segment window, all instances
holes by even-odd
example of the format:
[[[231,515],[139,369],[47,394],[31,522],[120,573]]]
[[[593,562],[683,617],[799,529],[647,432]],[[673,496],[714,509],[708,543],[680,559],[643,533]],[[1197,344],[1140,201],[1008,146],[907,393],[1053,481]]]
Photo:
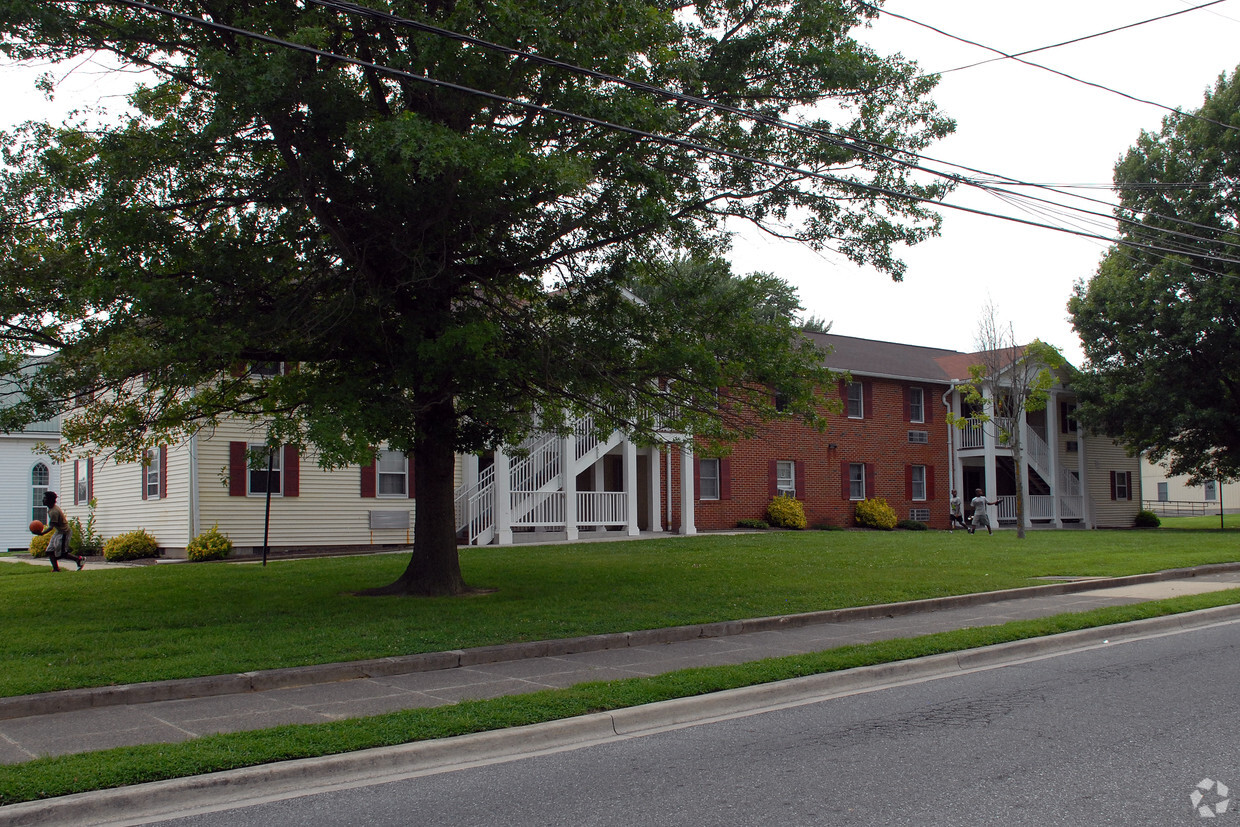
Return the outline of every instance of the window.
[[[1158,501],[1163,502],[1169,501],[1168,482],[1159,482],[1157,485],[1157,495]]]
[[[850,463],[848,467],[849,473],[849,500],[863,500],[866,498],[865,485],[865,465],[862,463]]]
[[[909,407],[909,421],[916,423],[921,423],[925,421],[924,398],[924,390],[919,387],[912,387],[908,389]]]
[[[863,419],[865,414],[864,407],[864,387],[862,383],[858,382],[849,382],[846,388],[846,411],[848,418],[859,419]]]
[[[1204,484],[1204,499],[1208,501],[1214,501],[1217,497],[1216,481],[1206,481]]]
[[[1077,406],[1075,403],[1061,402],[1060,407],[1061,433],[1075,433],[1079,430],[1074,416]]]
[[[908,434],[908,442],[915,444],[929,444],[929,435],[928,431],[920,430],[911,430],[907,432]]]
[[[50,483],[50,470],[46,464],[39,462],[34,465],[31,471],[32,519],[46,523],[48,510],[43,504],[43,497],[48,490]]]
[[[270,482],[270,493],[277,495],[281,494],[282,451],[276,450],[269,452],[268,446],[263,443],[252,443],[247,446],[249,456],[248,493],[264,495],[268,492],[268,486]],[[270,476],[269,478],[268,467],[270,461]]]
[[[74,504],[80,504],[87,503],[90,498],[90,491],[89,480],[87,476],[80,473],[76,480]]]
[[[924,508],[912,508],[909,513],[909,519],[925,523],[928,523],[930,519],[930,509]]]
[[[263,362],[255,362],[250,365],[250,375],[255,377],[264,378],[283,375],[285,372],[285,363],[277,361],[267,361]]]
[[[1071,453],[1075,453],[1079,451],[1079,445],[1077,440],[1067,440],[1066,443],[1066,452]]]
[[[911,499],[915,501],[924,501],[927,499],[926,492],[926,465],[913,465],[911,468]]]
[[[701,459],[699,463],[699,498],[703,500],[720,500],[720,459]]]
[[[1132,500],[1131,472],[1113,472],[1111,474],[1111,492],[1113,500]]]
[[[777,461],[776,466],[776,487],[779,493],[794,496],[796,495],[795,476],[795,461]]]
[[[157,449],[150,449],[146,452],[144,461],[145,475],[145,499],[157,499],[161,497],[161,452]]]
[[[378,453],[377,466],[378,496],[406,497],[408,490],[407,478],[408,474],[408,464],[404,453],[390,450],[383,450]]]

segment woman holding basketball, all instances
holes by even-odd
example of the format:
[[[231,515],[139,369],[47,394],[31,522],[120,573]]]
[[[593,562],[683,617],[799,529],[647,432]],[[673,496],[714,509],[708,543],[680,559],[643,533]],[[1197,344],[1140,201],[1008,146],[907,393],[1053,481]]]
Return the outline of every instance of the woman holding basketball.
[[[69,549],[71,536],[71,528],[63,511],[56,503],[57,497],[56,493],[49,491],[44,494],[43,503],[48,509],[48,528],[45,534],[51,531],[56,531],[48,544],[47,555],[51,562],[51,566],[54,571],[60,571],[58,560],[63,559],[72,559],[76,561],[78,570],[82,570],[84,563],[84,557],[72,555]]]

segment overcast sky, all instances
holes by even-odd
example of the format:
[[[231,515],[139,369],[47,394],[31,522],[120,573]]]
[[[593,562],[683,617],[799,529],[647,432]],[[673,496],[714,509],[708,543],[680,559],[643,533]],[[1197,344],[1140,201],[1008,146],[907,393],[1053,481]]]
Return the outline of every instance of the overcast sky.
[[[769,269],[797,285],[808,312],[833,322],[832,333],[972,351],[981,310],[992,299],[1002,319],[1012,321],[1018,340],[1038,338],[1060,347],[1072,363],[1081,364],[1080,342],[1067,319],[1066,304],[1075,282],[1094,273],[1106,243],[944,210],[943,236],[907,251],[908,271],[902,284],[860,269],[836,254],[817,255],[794,246],[759,241],[738,243],[733,260],[737,270]],[[943,111],[957,120],[957,133],[926,151],[926,155],[1029,182],[1063,184],[1110,184],[1114,165],[1144,130],[1157,131],[1167,111],[1008,60],[944,75],[934,96]],[[1195,110],[1220,73],[1240,65],[1240,0],[1229,1],[1139,27],[1028,56],[1028,60],[1128,94],[1173,107]],[[958,36],[1013,54],[1201,5],[1204,0],[1047,0],[1023,4],[983,0],[888,0],[884,8]],[[900,52],[930,71],[944,71],[995,55],[884,14],[864,37],[882,53]],[[989,211],[1028,216],[986,194],[959,190],[948,200]],[[1093,198],[1109,198],[1107,190],[1084,190]]]
[[[834,333],[970,351],[982,309],[991,300],[1022,342],[1036,337],[1060,347],[1072,362],[1081,364],[1080,347],[1064,308],[1075,281],[1092,275],[1105,248],[1104,242],[944,210],[943,236],[905,252],[909,268],[903,284],[859,268],[834,253],[816,254],[797,246],[749,237],[738,240],[732,257],[736,271],[769,270],[797,285],[808,313],[832,321]],[[1143,130],[1158,130],[1167,111],[1007,60],[945,74],[934,96],[943,111],[957,121],[957,133],[926,151],[926,155],[1028,182],[1109,185],[1114,164]],[[1220,73],[1240,65],[1240,0],[1228,0],[1210,7],[1083,42],[1030,55],[1027,59],[1091,82],[1172,107],[1195,110]],[[1010,53],[1040,47],[1197,6],[1205,0],[1049,0],[1021,4],[981,0],[888,0],[884,8],[961,37]],[[86,64],[77,68],[51,105],[32,86],[33,73],[0,66],[0,123],[55,115],[69,105],[89,105],[101,98],[117,104],[117,83]],[[995,55],[885,14],[862,37],[883,53],[900,52],[929,71],[944,71]],[[948,200],[975,208],[1038,219],[985,194],[959,190]],[[1078,190],[1094,198],[1108,198],[1106,189]]]

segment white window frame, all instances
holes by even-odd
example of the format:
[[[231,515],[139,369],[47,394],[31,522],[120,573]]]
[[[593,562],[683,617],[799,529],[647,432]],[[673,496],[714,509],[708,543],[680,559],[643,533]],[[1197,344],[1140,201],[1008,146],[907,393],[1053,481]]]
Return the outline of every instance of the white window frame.
[[[910,421],[914,423],[925,423],[925,404],[924,389],[920,387],[909,387],[909,405]]]
[[[247,447],[247,453],[250,458],[247,470],[247,496],[266,496],[266,490],[254,490],[255,473],[266,474],[267,468],[268,446],[264,443],[249,443]],[[275,478],[276,484],[271,492],[271,496],[282,496],[283,488],[283,451],[277,447],[272,454],[271,467],[271,473]],[[256,467],[255,462],[260,463]]]
[[[267,378],[284,375],[286,372],[286,363],[282,361],[263,361],[250,363],[249,372],[252,377]]]
[[[157,447],[146,450],[144,463],[145,489],[147,499],[159,499],[161,495],[160,484],[161,480],[160,451]]]
[[[865,463],[849,463],[849,497],[850,501],[860,501],[866,499],[866,484]]]
[[[927,501],[926,465],[912,465],[911,477],[912,501]]]
[[[1130,499],[1129,484],[1129,477],[1128,472],[1115,472],[1115,498],[1117,501]]]
[[[795,461],[783,460],[776,461],[776,486],[778,494],[796,497],[795,472]]]
[[[1203,483],[1204,495],[1204,499],[1207,501],[1215,501],[1217,498],[1217,483],[1213,480],[1208,480]]]
[[[82,461],[79,468],[79,475],[76,481],[75,502],[85,504],[89,502],[89,466],[86,461]]]
[[[699,500],[721,500],[720,487],[720,460],[716,458],[701,458],[699,464]]]
[[[1165,502],[1169,501],[1169,484],[1166,482],[1157,482],[1157,497],[1159,502]]]
[[[43,503],[43,497],[50,488],[50,467],[45,463],[41,461],[32,465],[30,477],[32,499],[31,520],[38,520],[46,524],[48,508]],[[41,468],[43,474],[39,474]]]
[[[847,400],[846,405],[847,417],[851,419],[864,419],[865,415],[864,394],[864,385],[860,382],[849,382],[846,387],[846,394]]]
[[[376,477],[376,498],[408,498],[409,484],[409,469],[407,456],[402,452],[387,449],[379,451],[375,461]],[[384,491],[385,479],[391,488],[394,484],[399,490]],[[385,470],[385,458],[388,462]],[[395,469],[398,464],[399,470]]]

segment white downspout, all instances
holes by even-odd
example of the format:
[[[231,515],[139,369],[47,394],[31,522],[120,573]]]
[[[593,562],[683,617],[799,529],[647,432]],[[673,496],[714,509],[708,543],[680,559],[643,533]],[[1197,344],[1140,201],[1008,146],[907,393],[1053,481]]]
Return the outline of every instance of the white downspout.
[[[955,432],[957,429],[953,423],[947,420],[948,437],[949,459],[949,491],[956,490],[955,479],[956,463],[955,438]],[[956,391],[956,382],[952,381],[949,385],[947,389],[941,397],[941,401],[950,414],[953,412],[951,402],[948,401],[948,396]]]
[[[189,438],[188,447],[188,459],[189,463],[188,476],[188,523],[189,535],[187,542],[198,536],[201,532],[200,502],[198,487],[199,474],[198,467],[198,445],[197,434],[193,433]]]

